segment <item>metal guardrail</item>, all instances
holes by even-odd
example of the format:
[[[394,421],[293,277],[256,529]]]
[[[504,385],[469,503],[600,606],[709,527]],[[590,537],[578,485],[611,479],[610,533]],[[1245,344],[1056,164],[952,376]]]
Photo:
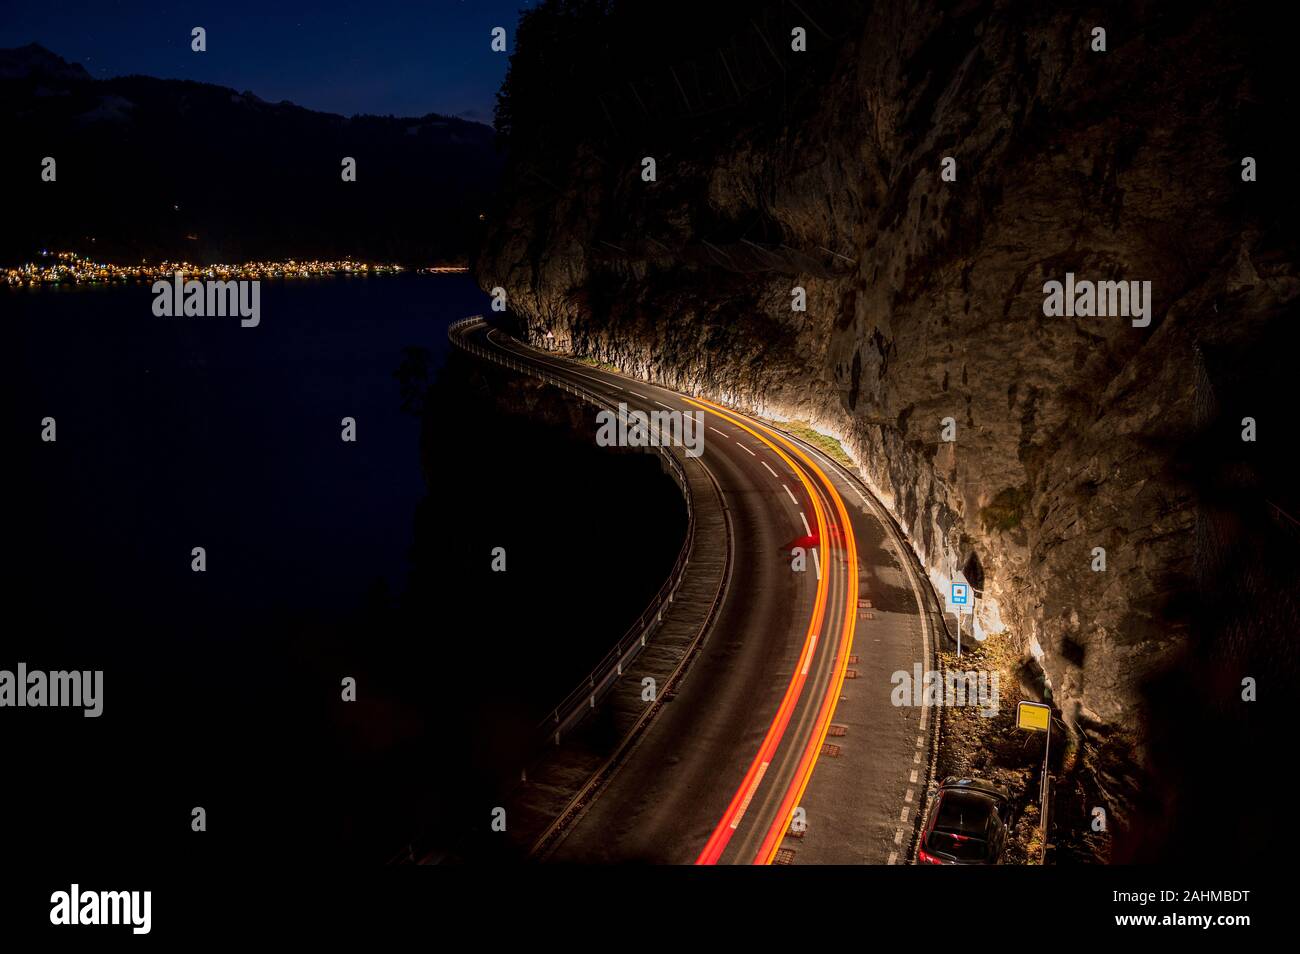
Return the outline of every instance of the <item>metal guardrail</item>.
[[[535,728],[534,746],[552,743],[559,745],[563,737],[585,717],[619,680],[628,666],[646,646],[649,636],[662,620],[663,611],[671,602],[684,577],[696,527],[695,506],[684,467],[668,446],[654,447],[681,490],[687,506],[688,524],[686,536],[669,576],[643,612],[611,649],[592,669],[587,679],[579,683]],[[480,314],[453,323],[448,329],[448,338],[453,345],[480,358],[518,372],[538,378],[603,409],[618,413],[618,408],[607,399],[581,386],[547,373],[542,366],[521,361],[504,352],[485,348],[467,339],[463,331],[485,321]],[[534,350],[526,344],[519,342],[520,346]]]

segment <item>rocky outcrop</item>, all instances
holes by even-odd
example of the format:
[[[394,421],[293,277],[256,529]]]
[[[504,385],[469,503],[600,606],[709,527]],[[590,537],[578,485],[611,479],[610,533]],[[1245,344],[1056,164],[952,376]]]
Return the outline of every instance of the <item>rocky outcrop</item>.
[[[1148,683],[1201,645],[1192,620],[1206,520],[1205,461],[1242,454],[1234,391],[1247,373],[1232,360],[1295,319],[1297,258],[1280,213],[1288,186],[1270,117],[1283,70],[1261,39],[1268,25],[1247,22],[1227,3],[1065,11],[1024,3],[950,4],[912,0],[846,13],[788,6],[754,21],[780,73],[765,85],[761,66],[713,92],[711,66],[741,63],[746,39],[719,35],[674,66],[680,98],[660,74],[620,75],[611,59],[591,65],[592,96],[570,138],[521,132],[519,111],[507,186],[476,269],[484,288],[502,287],[529,336],[658,381],[782,418],[802,419],[839,438],[898,519],[938,587],[960,569],[983,593],[981,628],[1014,639],[1046,669],[1055,702],[1080,743],[1080,766],[1121,825],[1138,810],[1150,764]],[[1149,325],[1125,315],[1046,315],[1044,284],[1079,280],[1151,282]],[[791,51],[791,30],[810,14],[819,19],[804,53]],[[531,68],[525,23],[511,73],[518,86]],[[1235,506],[1263,507],[1260,481],[1244,478]],[[615,7],[609,34],[633,33],[637,13]],[[1243,156],[1259,161],[1259,182],[1243,181]],[[807,312],[791,310],[795,285],[807,290]],[[655,159],[656,181],[644,181],[642,158]],[[945,157],[955,160],[955,180],[943,179]],[[1105,28],[1105,51],[1096,50],[1095,27]]]

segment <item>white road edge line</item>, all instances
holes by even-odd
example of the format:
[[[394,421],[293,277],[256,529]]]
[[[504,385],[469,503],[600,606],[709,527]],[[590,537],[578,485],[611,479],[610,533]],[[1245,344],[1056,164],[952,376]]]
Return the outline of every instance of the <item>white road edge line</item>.
[[[852,479],[846,479],[845,484],[851,487],[867,508],[885,527],[890,538],[900,548],[905,547],[905,543],[884,506],[872,498]],[[899,557],[904,567],[908,581],[917,600],[918,609],[925,606],[926,602],[918,576],[913,567],[911,559]],[[930,622],[927,611],[922,610],[918,612],[922,633],[922,653],[927,660],[931,658]],[[918,810],[919,819],[929,803],[930,791],[928,787],[923,793]],[[924,735],[918,738],[918,750],[914,758],[914,764],[922,764]],[[931,773],[933,774],[937,753],[937,745],[931,749]],[[907,823],[908,810],[904,806],[901,821]],[[813,447],[813,453],[825,457],[824,453]],[[852,476],[852,469],[842,468]]]

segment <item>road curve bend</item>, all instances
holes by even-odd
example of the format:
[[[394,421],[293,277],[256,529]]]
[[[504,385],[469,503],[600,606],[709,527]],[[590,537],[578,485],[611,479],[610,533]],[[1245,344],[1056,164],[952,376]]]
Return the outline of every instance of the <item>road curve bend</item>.
[[[701,462],[721,491],[730,517],[733,549],[729,580],[700,649],[671,698],[630,742],[617,765],[568,817],[546,846],[548,861],[595,863],[641,862],[693,864],[906,863],[930,772],[932,739],[938,725],[929,707],[893,704],[895,674],[931,669],[941,624],[934,599],[901,533],[857,479],[817,448],[732,408],[529,347],[480,321],[459,329],[464,339],[634,411],[700,413],[705,427]],[[791,553],[795,546],[805,551],[801,569]]]

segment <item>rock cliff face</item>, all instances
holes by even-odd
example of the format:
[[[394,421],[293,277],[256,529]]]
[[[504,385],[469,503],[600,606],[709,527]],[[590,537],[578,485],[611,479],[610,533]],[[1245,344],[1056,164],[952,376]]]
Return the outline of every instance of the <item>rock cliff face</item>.
[[[1241,439],[1239,417],[1269,414],[1248,382],[1273,349],[1260,342],[1295,343],[1296,253],[1282,221],[1284,165],[1273,111],[1285,71],[1259,38],[1270,31],[1223,4],[1144,5],[1064,11],[1030,3],[952,4],[914,0],[846,10],[786,5],[695,43],[671,73],[620,71],[609,53],[586,74],[592,96],[561,136],[530,133],[516,104],[507,186],[476,269],[483,288],[502,287],[529,336],[663,383],[813,426],[840,439],[901,523],[938,588],[960,569],[983,594],[979,623],[1041,661],[1091,787],[1121,825],[1160,807],[1150,783],[1153,712],[1147,685],[1219,639],[1198,627],[1192,601],[1228,545],[1216,531],[1246,508],[1294,514],[1294,491],[1269,483],[1267,464]],[[1150,282],[1150,317],[1045,315],[1044,284],[1077,280]],[[1279,650],[1265,638],[1213,663],[1231,698],[1244,665],[1265,665]],[[611,37],[636,34],[637,7],[601,11]],[[525,23],[511,73],[517,88],[534,70]],[[766,42],[769,70],[744,56],[755,32]],[[792,28],[806,26],[808,52],[791,51]],[[1260,181],[1243,181],[1243,157],[1257,160]],[[807,312],[791,310],[795,285],[806,289]],[[655,159],[655,181],[644,181],[642,158]],[[1095,50],[1094,27],[1105,28],[1105,51]],[[945,156],[955,160],[955,180],[942,177]],[[1192,694],[1214,691],[1198,675]],[[1265,514],[1253,528],[1275,533]]]

